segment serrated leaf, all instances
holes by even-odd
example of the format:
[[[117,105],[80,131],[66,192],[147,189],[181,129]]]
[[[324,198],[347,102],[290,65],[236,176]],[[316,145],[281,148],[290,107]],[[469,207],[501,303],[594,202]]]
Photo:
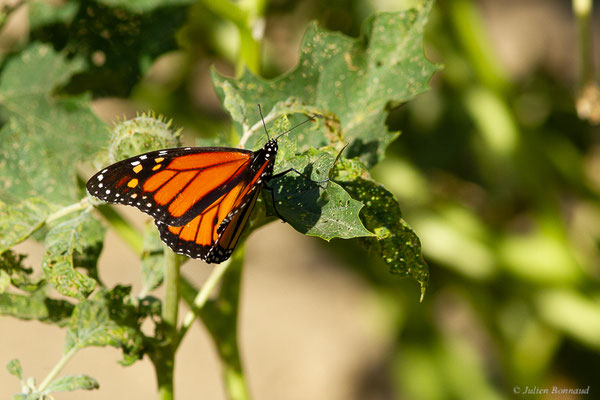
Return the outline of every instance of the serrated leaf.
[[[34,232],[42,226],[47,218],[55,207],[51,206],[46,200],[39,198],[30,198],[16,205],[9,205],[0,201],[0,254],[15,245],[25,240]]]
[[[82,212],[52,228],[48,233],[45,240],[46,252],[42,261],[42,268],[47,280],[62,294],[82,300],[90,294],[96,286],[95,280],[74,269],[79,266],[90,266],[88,265],[76,265],[78,255],[86,254],[89,248],[95,249],[94,253],[99,255],[98,246],[103,242],[104,230],[102,225],[87,212]]]
[[[153,223],[148,223],[145,228],[143,239],[143,249],[141,259],[142,293],[147,293],[160,286],[164,278],[164,267],[165,263],[164,258],[164,245]]]
[[[55,94],[56,88],[67,83],[72,76],[83,69],[86,64],[79,58],[68,60],[49,46],[41,44],[33,44],[6,63],[0,81],[0,112],[6,122],[0,131],[0,141],[3,145],[0,149],[0,199],[12,203],[28,198],[38,196],[52,203],[67,204],[74,202],[79,197],[74,162],[92,153],[106,141],[108,134],[106,127],[91,111],[89,100],[86,96],[74,97],[60,97]]]
[[[364,26],[360,37],[356,39],[337,33],[329,32],[314,24],[308,28],[301,47],[299,63],[291,72],[272,80],[265,80],[246,71],[240,79],[230,79],[213,72],[212,77],[218,94],[224,102],[226,83],[244,100],[248,114],[235,120],[242,125],[251,126],[256,119],[253,110],[259,102],[267,113],[278,103],[292,100],[297,105],[296,112],[303,113],[310,108],[325,116],[327,123],[334,129],[333,136],[322,132],[319,137],[323,144],[335,145],[341,134],[350,144],[346,154],[348,158],[359,157],[369,168],[381,159],[387,146],[397,135],[387,130],[385,105],[389,102],[404,102],[427,89],[429,79],[437,68],[425,58],[423,48],[423,30],[433,2],[428,1],[419,8],[393,13],[379,13],[368,19]],[[249,142],[249,148],[255,148],[256,138]],[[316,140],[314,136],[306,135],[305,139]],[[305,145],[299,137],[299,149]],[[341,131],[334,131],[337,123]]]
[[[41,290],[30,294],[24,295],[12,293],[4,293],[0,294],[0,315],[6,315],[18,318],[24,320],[36,320],[47,323],[52,323],[60,326],[64,326],[70,317],[74,307],[71,303],[63,300],[59,300],[48,298]]]
[[[23,379],[22,368],[20,361],[17,359],[12,359],[6,366],[7,369],[10,374],[15,376],[21,380]]]
[[[123,349],[124,358],[121,364],[128,365],[136,361],[142,356],[143,342],[143,337],[140,331],[140,316],[129,299],[130,287],[116,286],[113,290],[109,291],[102,289],[95,293],[93,297],[77,304],[73,313],[68,327],[64,350],[64,354],[74,349],[79,349],[90,346],[110,346]]]
[[[428,267],[422,256],[420,241],[416,234],[402,218],[400,208],[393,194],[371,179],[365,167],[359,161],[342,159],[337,169],[338,175],[336,179],[354,198],[366,205],[361,211],[361,218],[367,228],[376,233],[377,238],[361,238],[360,240],[367,249],[376,253],[388,266],[391,273],[413,278],[420,283],[422,296],[424,294],[428,281]]]
[[[85,375],[70,375],[59,378],[51,383],[44,392],[47,393],[60,392],[80,390],[93,390],[99,388],[99,383],[93,378],[89,376]]]
[[[275,206],[278,213],[293,227],[301,233],[322,238],[328,241],[334,238],[342,238],[347,239],[356,237],[373,236],[363,225],[359,217],[359,213],[363,205],[354,199],[338,184],[330,181],[322,182],[328,178],[329,172],[334,165],[335,157],[334,149],[324,149],[318,150],[310,149],[306,154],[285,160],[280,166],[284,170],[294,168],[305,176],[301,176],[291,171],[282,178],[271,180],[268,185],[274,189]]]

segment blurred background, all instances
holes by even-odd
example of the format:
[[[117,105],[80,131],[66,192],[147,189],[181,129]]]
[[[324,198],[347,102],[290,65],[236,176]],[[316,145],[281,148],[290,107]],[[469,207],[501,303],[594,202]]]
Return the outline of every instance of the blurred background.
[[[389,127],[403,132],[372,174],[399,198],[405,219],[419,235],[430,270],[430,284],[423,302],[419,303],[419,284],[387,274],[387,268],[349,242],[338,240],[328,243],[301,235],[285,224],[274,223],[254,233],[247,242],[240,322],[241,347],[251,391],[256,399],[492,399],[515,398],[600,399],[600,284],[600,100],[594,66],[600,65],[600,16],[597,9],[588,17],[578,9],[589,1],[543,0],[440,0],[435,3],[426,32],[425,45],[429,59],[444,66],[431,81],[432,90],[404,105],[390,104]],[[66,20],[43,24],[43,2],[8,2],[15,7],[0,33],[0,50],[5,56],[29,41],[38,40],[87,57],[95,68],[73,80],[67,89],[73,93],[92,92],[95,112],[107,122],[150,109],[173,119],[175,125],[184,128],[184,141],[192,145],[197,138],[228,133],[229,121],[212,89],[209,68],[234,76],[239,67],[237,28],[207,1],[161,7],[141,13],[93,1],[73,2],[56,0],[49,4],[62,7]],[[420,2],[392,0],[272,0],[257,3],[265,17],[259,72],[263,77],[274,77],[294,67],[306,23],[314,19],[327,28],[357,37],[362,22],[374,12],[403,9]],[[86,373],[100,380],[100,391],[60,395],[57,399],[155,398],[155,378],[147,359],[126,368],[118,366],[119,351],[109,348],[83,350],[67,367],[64,373]],[[1,317],[0,363],[19,357],[27,374],[42,378],[60,357],[65,332],[55,327]],[[177,399],[224,399],[218,362],[206,331],[197,323],[177,355],[176,392]],[[98,270],[107,284],[131,284],[140,291],[138,259],[110,230]],[[194,260],[183,265],[183,273],[200,286],[212,267]],[[29,265],[39,265],[44,247],[30,240],[17,248],[29,254]],[[13,394],[19,390],[17,379],[0,371],[0,394]],[[528,390],[556,388],[589,390],[589,394],[522,394]],[[138,228],[148,221],[139,213],[117,208]]]

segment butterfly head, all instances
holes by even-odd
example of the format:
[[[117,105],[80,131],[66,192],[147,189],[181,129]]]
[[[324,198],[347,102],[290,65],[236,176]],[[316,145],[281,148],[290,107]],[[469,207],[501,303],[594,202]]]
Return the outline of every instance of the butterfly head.
[[[278,150],[278,145],[276,139],[270,139],[265,145],[263,148],[265,158],[269,159],[273,159],[276,155]]]

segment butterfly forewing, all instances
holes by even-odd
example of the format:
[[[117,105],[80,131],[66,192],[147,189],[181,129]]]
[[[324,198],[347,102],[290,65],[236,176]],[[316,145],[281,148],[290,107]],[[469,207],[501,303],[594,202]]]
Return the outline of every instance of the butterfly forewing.
[[[189,222],[219,198],[238,184],[251,164],[253,153],[249,150],[213,147],[203,148],[193,148],[189,147],[161,150],[147,153],[118,162],[104,169],[93,176],[86,185],[88,192],[103,201],[133,206],[168,225],[181,226]]]

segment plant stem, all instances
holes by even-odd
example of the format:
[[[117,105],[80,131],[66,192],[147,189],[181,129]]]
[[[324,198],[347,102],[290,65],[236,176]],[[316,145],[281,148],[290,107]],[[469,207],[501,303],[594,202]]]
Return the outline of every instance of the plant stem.
[[[160,400],[172,400],[174,397],[174,385],[173,381],[174,373],[174,364],[178,341],[177,323],[178,315],[179,292],[180,264],[177,255],[165,246],[165,296],[162,311],[162,335],[163,345],[156,348],[151,356],[156,371]]]
[[[135,229],[117,212],[116,212],[112,206],[105,204],[101,204],[96,207],[99,212],[116,232],[130,247],[136,254],[141,255],[143,248],[143,239],[141,234]]]
[[[244,251],[242,246],[231,256],[231,262],[224,275],[219,293],[215,300],[205,303],[199,314],[202,320],[209,331],[216,345],[222,364],[225,388],[229,400],[247,400],[251,397],[245,379],[238,345],[237,330],[240,291],[243,266]]]
[[[474,71],[482,83],[487,87],[497,92],[501,93],[510,88],[510,81],[491,45],[486,30],[475,1],[471,0],[453,0],[444,3],[447,7],[447,11],[454,30]]]
[[[260,70],[260,44],[264,29],[264,21],[262,16],[267,2],[263,0],[249,1],[242,3],[235,3],[228,0],[213,1],[207,0],[201,2],[209,9],[220,17],[235,24],[238,30],[240,41],[236,67],[236,73],[239,77],[243,71],[243,69],[246,65],[253,73],[259,74]]]
[[[206,302],[209,296],[231,263],[231,259],[217,265],[213,270],[208,278],[193,300],[190,304],[190,308],[191,308],[185,316],[180,329],[178,343],[182,340],[194,321],[198,316],[202,308]],[[188,282],[183,281],[182,283],[189,286],[188,291],[193,289]]]
[[[572,3],[573,10],[576,17],[576,22],[578,31],[579,53],[580,75],[580,86],[583,87],[594,81],[593,50],[592,41],[592,33],[590,19],[593,4],[592,0],[573,0]]]
[[[42,382],[38,388],[39,392],[43,392],[47,387],[56,377],[75,354],[78,350],[78,346],[75,346],[62,356],[58,363],[52,369]]]

